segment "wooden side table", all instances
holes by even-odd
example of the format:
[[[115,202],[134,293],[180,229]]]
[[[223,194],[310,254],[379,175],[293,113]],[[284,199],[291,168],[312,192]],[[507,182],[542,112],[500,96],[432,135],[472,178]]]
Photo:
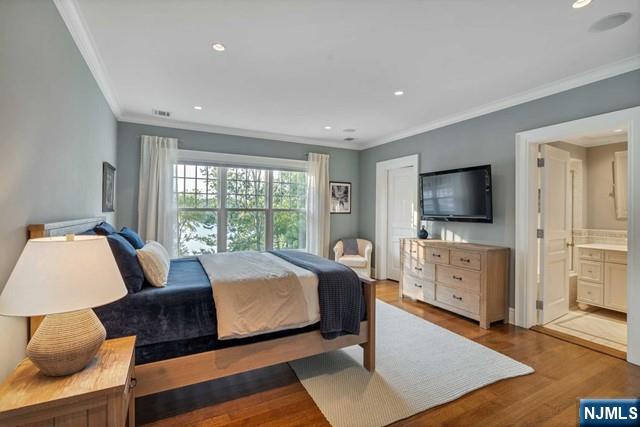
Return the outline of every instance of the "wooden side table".
[[[135,337],[125,337],[105,341],[93,362],[82,371],[72,375],[63,377],[48,377],[42,374],[28,358],[22,361],[15,370],[0,387],[0,426],[63,426],[135,426],[135,400],[133,390],[135,383],[134,369],[135,363]]]

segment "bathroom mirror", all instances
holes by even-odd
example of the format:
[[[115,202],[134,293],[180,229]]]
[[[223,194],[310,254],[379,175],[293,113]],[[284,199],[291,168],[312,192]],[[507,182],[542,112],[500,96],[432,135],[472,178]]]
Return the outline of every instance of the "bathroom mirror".
[[[627,219],[628,214],[627,199],[627,173],[628,151],[614,152],[613,173],[614,186],[613,191],[615,205],[616,217],[618,220]]]

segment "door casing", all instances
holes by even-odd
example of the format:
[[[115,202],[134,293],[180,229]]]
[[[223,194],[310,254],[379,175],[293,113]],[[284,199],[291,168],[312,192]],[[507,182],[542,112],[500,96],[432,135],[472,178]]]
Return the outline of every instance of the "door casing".
[[[374,278],[387,278],[387,249],[388,245],[387,238],[387,217],[388,195],[388,170],[405,167],[414,167],[416,183],[417,186],[419,166],[419,155],[416,154],[408,156],[379,162],[376,163],[376,193],[375,232],[375,250],[374,254],[375,262]],[[417,234],[418,218],[418,195],[416,190],[415,198],[414,219],[414,227]]]

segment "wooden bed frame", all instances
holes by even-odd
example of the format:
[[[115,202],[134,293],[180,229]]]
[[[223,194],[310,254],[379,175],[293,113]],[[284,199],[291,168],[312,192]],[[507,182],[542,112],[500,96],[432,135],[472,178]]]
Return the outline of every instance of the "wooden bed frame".
[[[318,330],[271,340],[205,352],[163,360],[136,366],[135,371],[137,382],[134,394],[139,397],[257,369],[306,357],[354,345],[360,345],[363,349],[363,366],[372,373],[375,369],[375,344],[376,294],[374,281],[360,277],[364,290],[367,315],[367,320],[361,322],[360,335],[345,335],[332,340],[325,340]],[[86,231],[105,220],[104,216],[63,222],[28,225],[28,238],[58,236]],[[28,328],[28,337],[32,336],[42,320],[42,317],[30,317]]]

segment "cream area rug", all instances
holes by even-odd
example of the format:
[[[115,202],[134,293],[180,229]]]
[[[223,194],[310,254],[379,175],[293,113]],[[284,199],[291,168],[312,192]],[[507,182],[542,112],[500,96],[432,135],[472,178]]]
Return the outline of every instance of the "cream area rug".
[[[533,373],[532,368],[499,353],[386,303],[377,301],[377,337],[376,372],[371,374],[362,367],[362,348],[355,346],[295,361],[290,364],[303,385],[332,426],[383,426],[436,406],[456,399],[467,393],[500,380]]]

